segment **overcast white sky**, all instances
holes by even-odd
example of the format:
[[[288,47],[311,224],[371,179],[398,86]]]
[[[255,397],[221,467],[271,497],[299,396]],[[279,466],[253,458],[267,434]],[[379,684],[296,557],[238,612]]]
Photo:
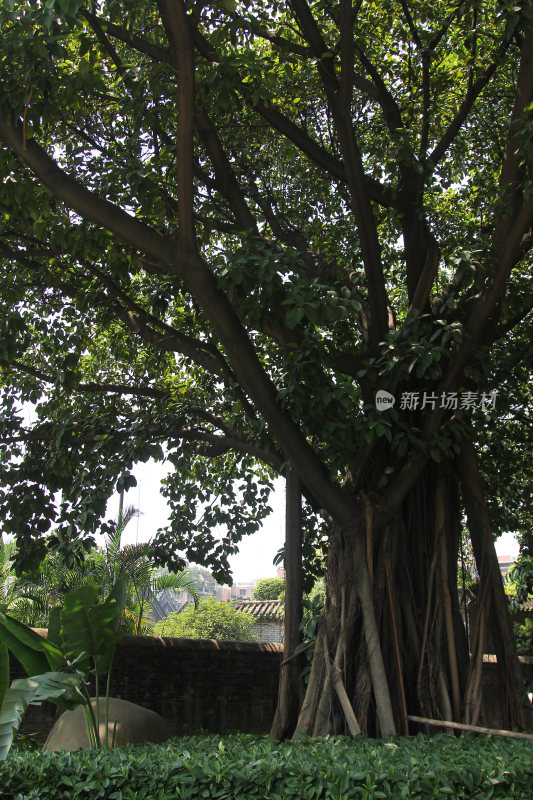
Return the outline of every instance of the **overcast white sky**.
[[[235,582],[247,582],[276,575],[276,568],[272,563],[277,552],[284,543],[285,492],[283,479],[277,479],[269,504],[273,512],[264,522],[261,530],[255,534],[244,538],[240,545],[240,552],[229,560]],[[160,481],[173,466],[150,462],[146,464],[137,464],[133,472],[137,480],[137,487],[132,489],[125,495],[124,504],[134,506],[141,511],[141,515],[131,521],[125,530],[122,540],[124,544],[149,541],[158,529],[168,522],[168,511],[165,499],[160,494]],[[117,494],[110,501],[107,508],[107,518],[117,518],[119,499]]]

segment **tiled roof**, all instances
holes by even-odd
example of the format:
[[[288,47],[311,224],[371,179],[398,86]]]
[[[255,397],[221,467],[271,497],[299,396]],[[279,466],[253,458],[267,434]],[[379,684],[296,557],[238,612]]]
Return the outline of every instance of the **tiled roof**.
[[[237,601],[232,603],[235,609],[249,614],[258,619],[261,618],[277,618],[282,604],[280,600],[250,600],[246,601]]]
[[[519,609],[521,611],[533,612],[533,598],[528,598],[527,600],[520,604]]]

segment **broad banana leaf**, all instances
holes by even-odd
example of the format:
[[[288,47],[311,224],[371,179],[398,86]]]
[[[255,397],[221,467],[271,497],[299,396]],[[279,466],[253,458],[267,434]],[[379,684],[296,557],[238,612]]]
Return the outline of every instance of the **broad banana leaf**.
[[[62,707],[73,708],[86,702],[79,689],[83,677],[79,675],[57,672],[48,673],[22,679],[15,680],[5,695],[0,713],[0,760],[5,759],[12,744],[14,736],[19,727],[28,705],[41,702],[47,700],[53,702],[61,701]]]
[[[0,712],[1,710],[4,697],[8,691],[10,671],[9,666],[9,652],[6,645],[0,641]]]
[[[119,613],[111,624],[111,626],[115,631],[119,631],[120,620],[126,606],[128,585],[129,581],[126,576],[121,576],[116,581],[105,602],[114,602],[118,605]]]
[[[36,633],[28,626],[0,612],[0,639],[19,661],[29,676],[41,674],[51,670],[65,669],[68,665],[65,658],[58,648]]]
[[[113,596],[116,587],[104,603],[95,606],[98,591],[95,587],[86,586],[69,593],[65,599],[64,606],[61,618],[62,623],[61,632],[65,652],[68,658],[80,658],[76,666],[83,671],[90,672],[90,658],[93,658],[96,674],[102,674],[108,672],[113,659],[115,647],[121,636],[118,630],[118,620],[122,611],[118,598],[120,590]]]
[[[47,641],[61,649],[61,636],[60,632],[61,626],[61,609],[59,606],[55,606],[50,611],[47,637]]]

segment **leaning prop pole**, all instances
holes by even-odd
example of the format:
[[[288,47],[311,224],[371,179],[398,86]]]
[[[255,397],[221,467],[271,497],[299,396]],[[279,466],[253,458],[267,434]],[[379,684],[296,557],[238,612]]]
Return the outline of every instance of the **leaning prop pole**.
[[[414,715],[408,715],[409,721],[433,727],[438,727],[448,729],[459,730],[467,732],[476,733],[509,738],[525,739],[533,741],[533,735],[521,732],[489,728],[481,726],[452,722],[444,720],[438,720],[421,717]]]

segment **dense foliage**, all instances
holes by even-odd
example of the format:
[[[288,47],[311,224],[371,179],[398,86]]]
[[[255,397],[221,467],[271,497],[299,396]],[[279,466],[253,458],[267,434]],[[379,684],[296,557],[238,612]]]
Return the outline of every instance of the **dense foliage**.
[[[183,638],[246,641],[255,641],[257,638],[253,631],[254,619],[246,613],[237,611],[231,604],[219,601],[211,597],[200,601],[197,607],[190,605],[180,612],[174,612],[170,614],[154,626],[154,635]]]
[[[366,742],[362,739],[334,738],[280,745],[263,738],[247,736],[213,736],[180,738],[164,744],[123,748],[107,753],[44,754],[38,757],[33,753],[15,752],[0,767],[0,782],[6,797],[73,800],[82,797],[106,800],[172,800],[208,797],[214,800],[392,800],[530,800],[533,764],[530,743],[469,737],[458,739],[444,735],[435,737]]]
[[[275,578],[265,578],[258,581],[253,590],[253,597],[257,600],[277,600],[283,595],[285,588],[285,578],[277,577]]]
[[[506,696],[505,725],[521,724],[522,678],[492,540],[494,531],[530,529],[533,261],[533,0],[465,3],[448,0],[298,0],[195,3],[191,0],[44,0],[7,0],[0,7],[0,164],[4,178],[0,184],[0,503],[3,528],[17,537],[17,569],[28,569],[51,547],[72,562],[91,545],[111,492],[134,485],[134,461],[166,458],[173,468],[163,487],[172,519],[153,541],[159,561],[177,567],[184,557],[212,568],[216,579],[229,579],[228,558],[265,517],[273,472],[295,477],[305,499],[301,554],[310,573],[317,570],[316,553],[327,556],[327,601],[298,730],[320,733],[364,730],[376,734],[406,730],[408,712],[474,721],[480,717],[484,630],[490,627]],[[480,580],[481,607],[471,639],[472,664],[457,601],[456,567],[464,511]]]
[[[90,551],[82,561],[67,565],[60,554],[49,552],[37,568],[17,576],[13,568],[15,549],[12,544],[0,544],[0,610],[33,627],[48,628],[52,612],[62,605],[66,597],[73,589],[89,586],[96,587],[102,602],[120,578],[126,581],[126,596],[120,624],[122,633],[138,634],[151,632],[152,624],[149,617],[152,602],[158,593],[165,590],[176,591],[189,591],[195,603],[198,598],[198,579],[187,570],[173,573],[156,568],[150,543],[121,546],[122,531],[131,517],[134,509],[126,509],[117,522],[112,523],[104,545]]]

